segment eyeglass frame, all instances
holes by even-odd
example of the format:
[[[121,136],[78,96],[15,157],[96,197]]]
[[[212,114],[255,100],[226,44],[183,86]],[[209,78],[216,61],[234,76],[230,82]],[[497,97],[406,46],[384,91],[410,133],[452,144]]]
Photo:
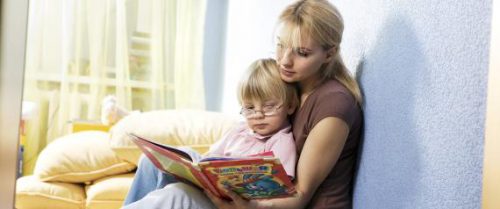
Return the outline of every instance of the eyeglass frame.
[[[255,118],[255,115],[259,112],[264,116],[272,116],[277,115],[279,108],[280,110],[283,106],[283,103],[279,105],[273,105],[272,109],[268,110],[260,110],[250,109],[242,107],[240,111],[240,114],[249,119],[254,118]],[[248,113],[245,113],[246,112]]]

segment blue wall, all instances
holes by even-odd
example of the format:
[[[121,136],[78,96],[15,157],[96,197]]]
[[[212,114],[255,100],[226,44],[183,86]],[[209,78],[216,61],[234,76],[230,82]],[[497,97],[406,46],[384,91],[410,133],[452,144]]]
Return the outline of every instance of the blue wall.
[[[378,209],[481,208],[483,144],[491,13],[491,1],[420,0],[416,1],[353,0],[349,1],[332,1],[340,10],[344,17],[346,26],[342,48],[343,55],[349,67],[357,73],[365,98],[365,134],[355,186],[355,209]]]

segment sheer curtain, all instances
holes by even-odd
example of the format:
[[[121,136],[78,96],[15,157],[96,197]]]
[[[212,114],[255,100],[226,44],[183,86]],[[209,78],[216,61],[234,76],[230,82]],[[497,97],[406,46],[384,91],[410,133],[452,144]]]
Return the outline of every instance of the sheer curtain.
[[[38,117],[27,124],[27,133],[24,157],[24,174],[31,173],[39,151],[47,144],[58,137],[69,133],[70,122],[74,120],[99,120],[101,101],[107,95],[111,94],[116,96],[119,104],[129,110],[141,110],[145,111],[157,109],[191,108],[204,109],[204,99],[202,65],[202,48],[205,6],[205,0],[86,0],[76,1],[54,0],[36,0],[30,2],[26,63],[26,73],[24,93],[24,100],[32,101],[38,104]]]
[[[202,0],[181,0],[175,1],[155,0],[151,0],[151,7],[146,9],[151,11],[151,64],[153,96],[150,103],[154,104],[153,108],[163,107],[190,108],[205,108],[204,100],[202,62],[204,23],[206,1]],[[167,99],[168,96],[174,99]]]

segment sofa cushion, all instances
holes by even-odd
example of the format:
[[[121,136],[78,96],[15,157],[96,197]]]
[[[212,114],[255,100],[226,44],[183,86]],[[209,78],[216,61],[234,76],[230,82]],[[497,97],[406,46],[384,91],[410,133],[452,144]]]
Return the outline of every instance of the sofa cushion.
[[[111,209],[115,208],[117,209],[121,207],[131,185],[134,177],[134,173],[129,173],[107,177],[97,180],[91,184],[85,187],[87,199],[86,202],[86,209]]]
[[[215,112],[196,110],[163,110],[159,111],[153,111],[137,114],[130,115],[122,119],[110,129],[111,138],[110,143],[112,148],[120,158],[129,162],[136,164],[142,152],[138,148],[127,135],[127,133],[133,133],[160,143],[176,146],[189,146],[202,153],[207,151],[210,145],[220,138],[228,130],[237,123],[241,119],[236,115],[232,115]]]
[[[135,168],[135,166],[118,158],[110,147],[108,142],[109,134],[105,132],[97,131],[85,131],[66,135],[55,140],[44,148],[38,157],[34,171],[34,175],[38,176],[43,181],[54,181],[78,183],[89,182],[107,176],[129,172]]]
[[[80,209],[84,208],[85,198],[85,193],[83,188],[84,187],[78,184],[50,182],[43,182],[35,176],[25,176],[17,179],[16,190],[16,198],[15,207],[18,209],[39,209],[43,208],[60,209]]]

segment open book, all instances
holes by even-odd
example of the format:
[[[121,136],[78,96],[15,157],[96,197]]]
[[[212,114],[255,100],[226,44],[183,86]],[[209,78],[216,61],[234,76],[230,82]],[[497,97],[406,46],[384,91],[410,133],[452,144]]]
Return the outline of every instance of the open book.
[[[134,134],[129,133],[130,137],[153,163],[158,168],[164,172],[172,174],[182,181],[192,184],[209,191],[213,194],[221,198],[230,199],[224,192],[224,187],[228,188],[246,199],[265,199],[289,196],[295,194],[295,189],[278,158],[275,158],[271,151],[257,155],[246,157],[229,158],[225,157],[210,157],[204,158],[193,150],[183,149],[157,143]]]

